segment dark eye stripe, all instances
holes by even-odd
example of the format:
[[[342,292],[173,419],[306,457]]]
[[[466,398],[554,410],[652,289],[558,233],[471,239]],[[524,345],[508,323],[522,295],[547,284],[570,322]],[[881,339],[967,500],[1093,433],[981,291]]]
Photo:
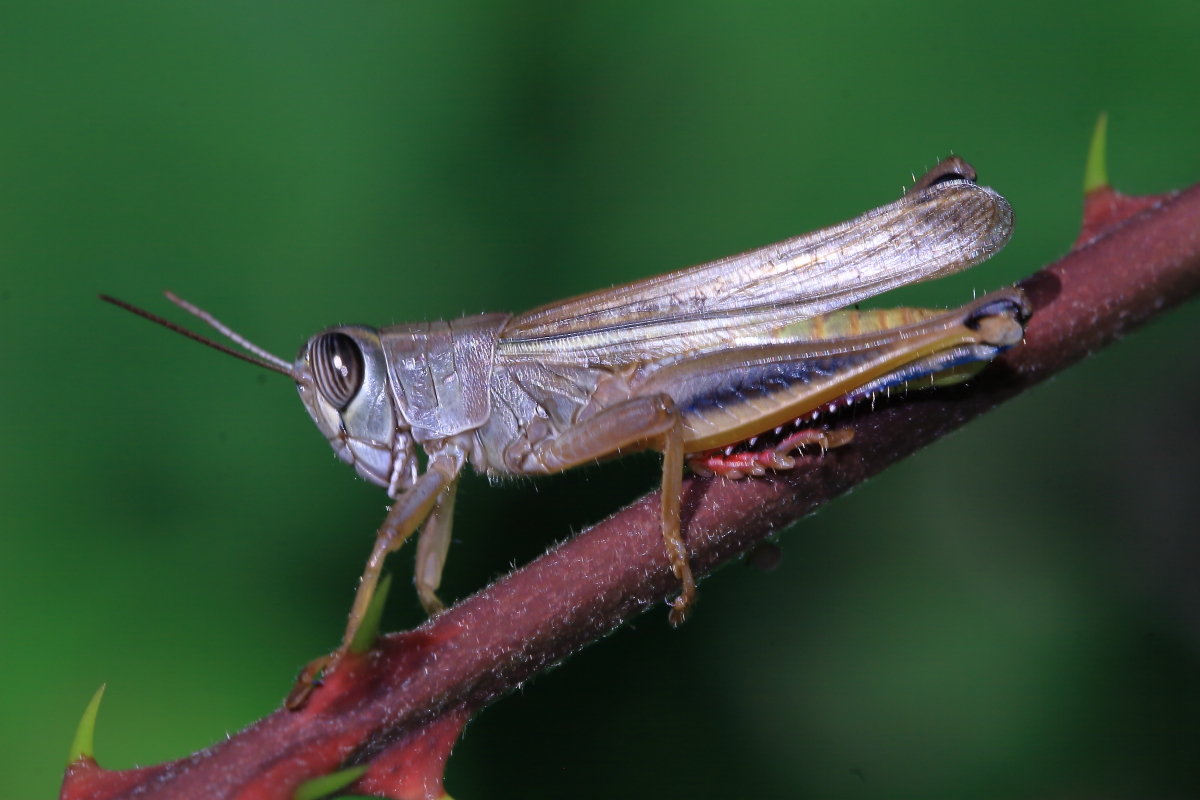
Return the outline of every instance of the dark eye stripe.
[[[364,370],[362,352],[350,336],[335,332],[321,336],[314,349],[313,368],[316,385],[326,400],[340,411],[345,409],[356,395],[362,386]]]

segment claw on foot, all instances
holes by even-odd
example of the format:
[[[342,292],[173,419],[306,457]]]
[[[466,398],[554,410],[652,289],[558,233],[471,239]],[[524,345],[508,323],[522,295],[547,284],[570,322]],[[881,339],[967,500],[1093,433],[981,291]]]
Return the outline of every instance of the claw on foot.
[[[419,600],[425,612],[429,617],[433,617],[443,612],[446,608],[445,604],[440,600],[434,592],[423,586],[417,585],[417,591]]]
[[[315,689],[321,685],[321,677],[335,666],[340,656],[340,651],[332,654],[321,656],[308,663],[299,673],[284,703],[285,707],[293,712],[302,709]]]
[[[682,595],[671,602],[671,609],[668,617],[670,626],[674,628],[680,627],[685,622],[690,610],[690,604]]]

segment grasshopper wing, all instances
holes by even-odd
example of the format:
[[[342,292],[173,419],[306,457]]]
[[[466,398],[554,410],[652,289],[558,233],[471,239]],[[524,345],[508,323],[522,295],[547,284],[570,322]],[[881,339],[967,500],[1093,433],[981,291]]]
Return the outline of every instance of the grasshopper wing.
[[[501,334],[501,352],[506,356],[570,363],[619,364],[710,348],[755,343],[761,334],[798,320],[830,312],[900,286],[957,272],[986,260],[1005,245],[1012,232],[1012,209],[1001,195],[974,182],[972,169],[954,158],[930,172],[904,197],[846,222],[726,258],[543,306],[514,317]]]

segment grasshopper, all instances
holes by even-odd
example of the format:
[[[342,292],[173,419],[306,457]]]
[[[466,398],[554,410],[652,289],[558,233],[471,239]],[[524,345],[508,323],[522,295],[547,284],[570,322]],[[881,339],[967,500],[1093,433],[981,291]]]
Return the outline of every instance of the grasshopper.
[[[310,338],[292,364],[258,347],[204,311],[167,292],[167,297],[247,351],[226,347],[119,300],[102,298],[230,354],[291,377],[311,418],[339,456],[364,478],[385,488],[394,502],[379,528],[338,651],[308,668],[308,681],[347,651],[363,620],[386,558],[419,528],[414,583],[421,603],[431,615],[443,607],[436,594],[449,546],[457,480],[466,464],[490,475],[554,473],[630,450],[662,451],[661,520],[662,540],[681,593],[670,603],[670,623],[681,624],[697,592],[680,526],[681,481],[686,462],[695,472],[737,478],[791,468],[805,449],[842,446],[853,436],[828,412],[882,393],[962,381],[1022,338],[1030,307],[1019,288],[1001,289],[954,310],[843,310],[866,298],[911,282],[947,275],[984,261],[1005,245],[1012,232],[1012,208],[996,191],[977,185],[974,169],[954,156],[924,175],[900,199],[849,221],[727,258],[539,307],[522,314],[488,314],[379,328],[351,325],[329,328]],[[422,471],[416,448],[426,455]]]

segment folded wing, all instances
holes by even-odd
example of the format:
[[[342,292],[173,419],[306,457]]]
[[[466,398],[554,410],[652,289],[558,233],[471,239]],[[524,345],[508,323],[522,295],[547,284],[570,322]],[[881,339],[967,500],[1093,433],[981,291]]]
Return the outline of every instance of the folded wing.
[[[621,364],[717,347],[755,344],[765,333],[796,321],[839,309],[901,285],[954,273],[986,260],[1005,245],[1012,232],[1012,209],[1001,195],[962,176],[936,182],[925,180],[900,200],[872,210],[852,220],[734,256],[547,305],[514,317],[501,334],[499,357],[520,360],[530,358],[552,363],[589,364]]]

